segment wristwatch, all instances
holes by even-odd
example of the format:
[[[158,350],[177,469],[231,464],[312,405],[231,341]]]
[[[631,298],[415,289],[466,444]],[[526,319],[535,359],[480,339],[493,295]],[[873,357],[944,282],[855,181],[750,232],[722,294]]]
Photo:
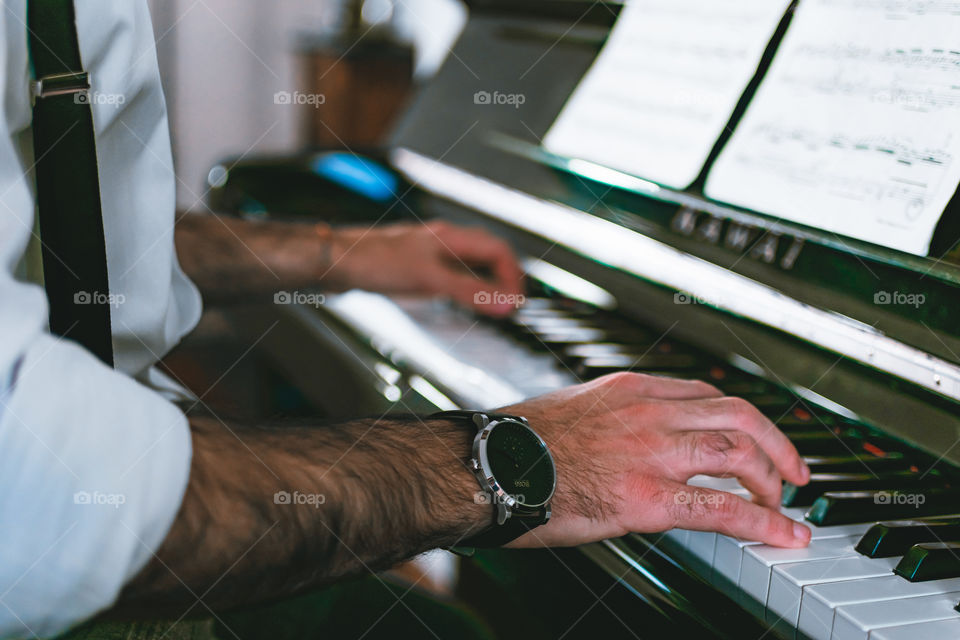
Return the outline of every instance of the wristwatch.
[[[478,431],[473,443],[470,468],[479,481],[481,491],[476,494],[475,501],[493,503],[496,513],[496,522],[484,531],[463,541],[453,550],[458,552],[469,551],[473,548],[500,547],[548,521],[551,515],[550,502],[556,489],[556,471],[553,459],[546,445],[523,417],[478,411],[456,410],[436,413],[431,417],[467,421]]]

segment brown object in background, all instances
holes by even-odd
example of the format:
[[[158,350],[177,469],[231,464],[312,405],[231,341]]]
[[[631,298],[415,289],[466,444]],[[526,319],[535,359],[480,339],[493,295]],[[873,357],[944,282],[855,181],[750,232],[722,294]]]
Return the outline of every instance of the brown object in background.
[[[377,146],[382,143],[409,96],[412,87],[413,57],[412,47],[371,33],[359,40],[344,37],[305,43],[302,53],[306,75],[307,93],[324,95],[324,103],[316,106],[309,104],[301,105],[306,122],[308,145],[321,147],[362,146]]]

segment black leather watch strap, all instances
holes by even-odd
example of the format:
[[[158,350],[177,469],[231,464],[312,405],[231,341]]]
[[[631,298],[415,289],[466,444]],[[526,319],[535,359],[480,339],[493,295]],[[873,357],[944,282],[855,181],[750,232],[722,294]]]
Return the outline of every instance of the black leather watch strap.
[[[430,418],[448,418],[465,420],[472,423],[475,415],[482,414],[488,417],[491,421],[507,419],[512,420],[525,422],[525,420],[515,415],[472,410],[448,410],[432,414]]]
[[[502,546],[518,538],[534,528],[546,523],[549,519],[549,510],[546,506],[533,513],[515,513],[501,525],[494,525],[477,535],[462,541],[458,546],[477,548],[493,548]]]

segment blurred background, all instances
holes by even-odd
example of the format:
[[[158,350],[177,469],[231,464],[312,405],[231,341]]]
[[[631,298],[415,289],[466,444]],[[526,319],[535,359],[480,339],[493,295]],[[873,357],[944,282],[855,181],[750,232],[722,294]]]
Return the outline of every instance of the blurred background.
[[[368,101],[381,106],[383,114],[361,114],[366,121],[381,119],[386,127],[413,83],[429,78],[445,57],[466,22],[466,7],[458,0],[251,0],[240,3],[229,0],[150,0],[160,67],[169,110],[175,165],[178,177],[178,209],[185,210],[202,208],[209,168],[225,157],[291,152],[313,143],[334,146],[363,144],[348,119],[356,113],[356,104],[338,103],[330,88],[346,90],[342,95],[386,96]],[[284,91],[291,96],[296,92],[322,92],[324,104],[278,102]],[[358,77],[368,85],[357,91]],[[319,124],[320,110],[326,124]]]

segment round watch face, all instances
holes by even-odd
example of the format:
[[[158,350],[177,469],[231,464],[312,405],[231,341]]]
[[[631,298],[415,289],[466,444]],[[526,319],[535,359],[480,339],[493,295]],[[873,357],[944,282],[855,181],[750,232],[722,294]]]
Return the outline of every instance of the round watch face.
[[[486,456],[489,469],[500,488],[524,506],[539,506],[549,501],[555,485],[555,470],[552,458],[542,440],[527,426],[521,423],[507,420],[496,423],[486,439]]]

